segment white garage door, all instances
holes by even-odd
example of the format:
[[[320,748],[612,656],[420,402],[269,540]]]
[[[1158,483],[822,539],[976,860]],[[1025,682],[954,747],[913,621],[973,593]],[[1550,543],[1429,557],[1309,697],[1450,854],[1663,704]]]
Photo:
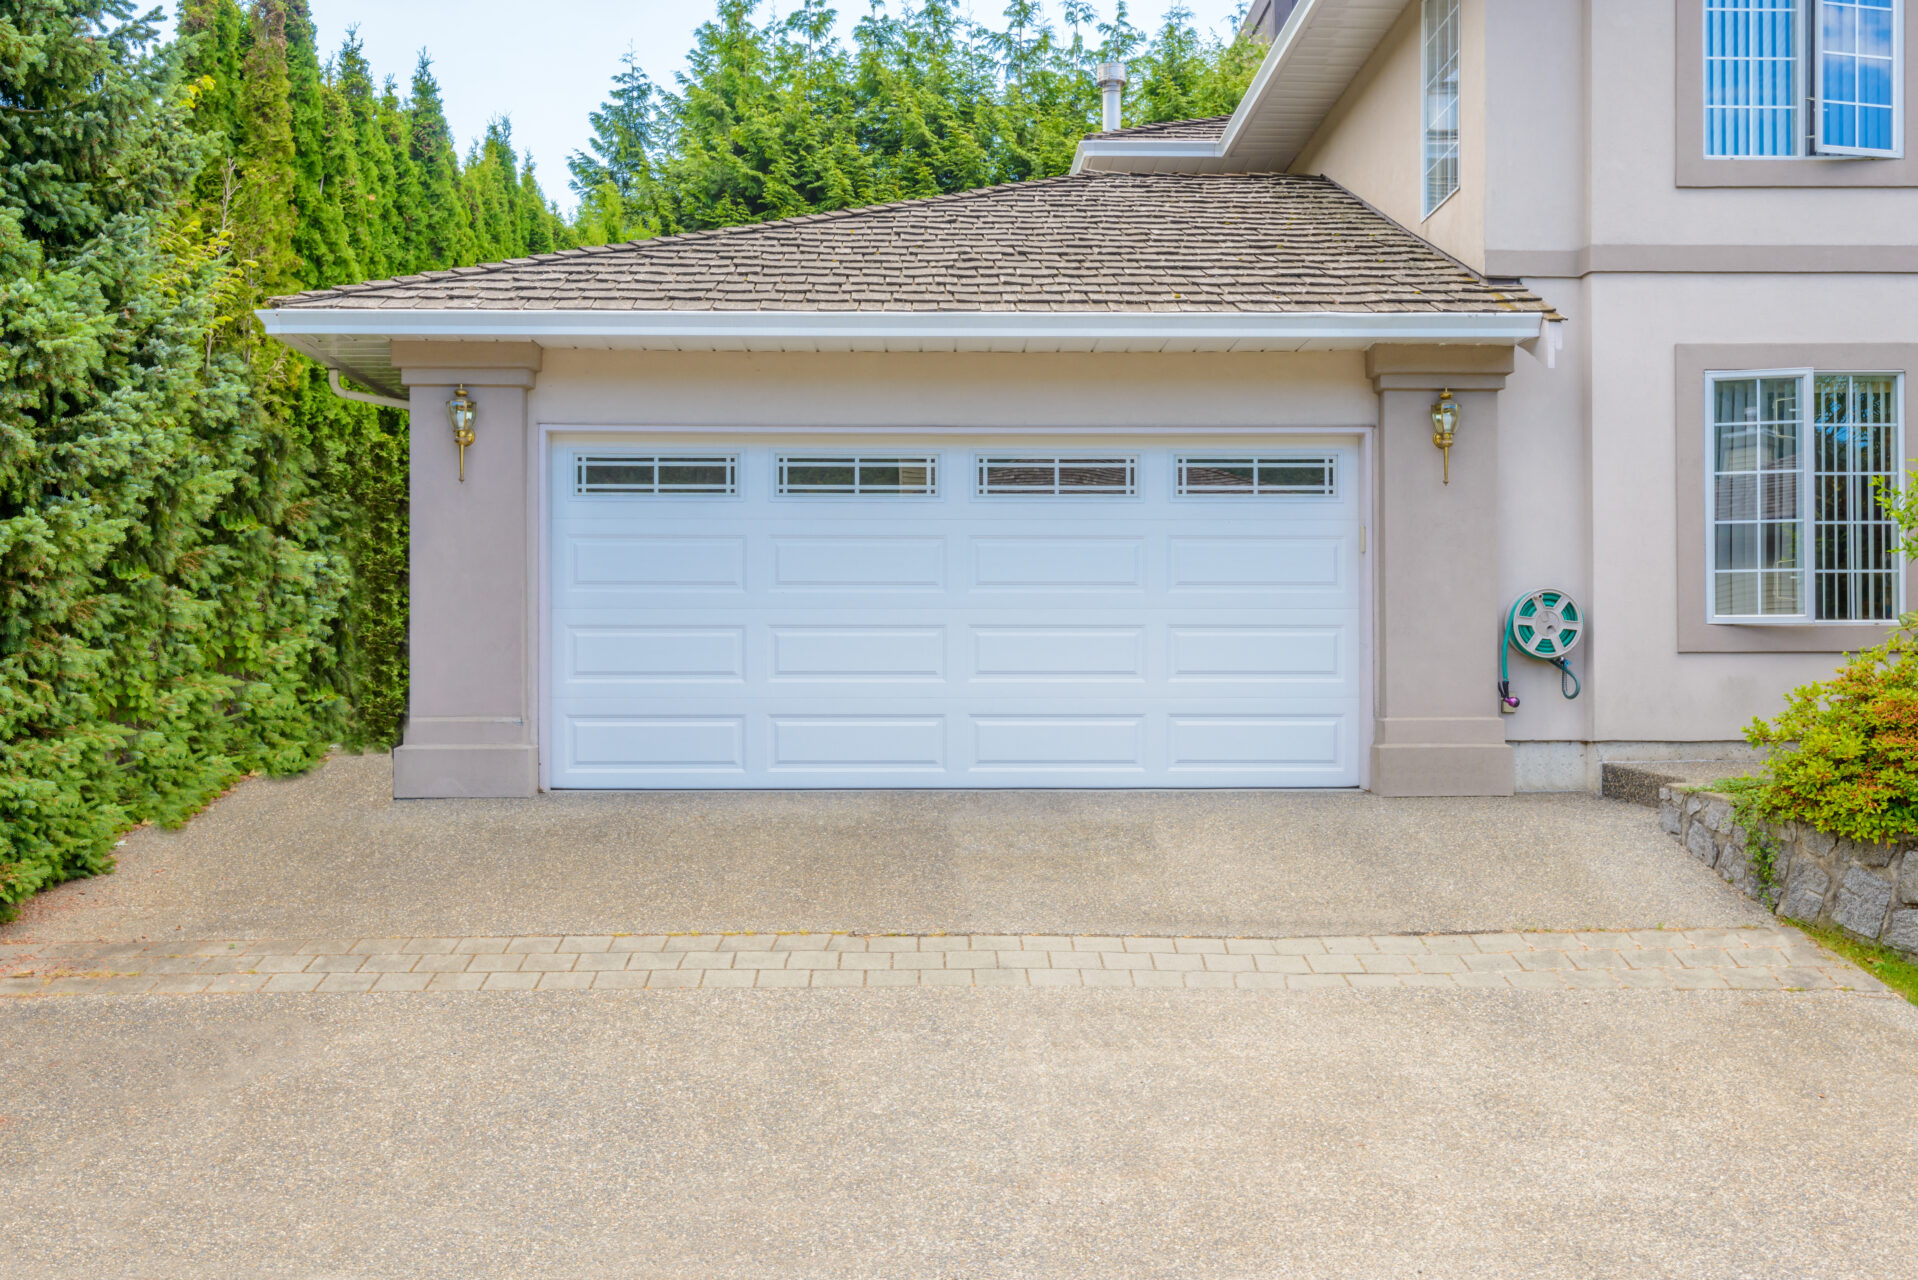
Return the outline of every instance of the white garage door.
[[[775,444],[562,444],[552,458],[551,701],[548,711],[549,784],[561,788],[1356,786],[1361,620],[1358,449],[1348,441],[939,445],[841,440]]]

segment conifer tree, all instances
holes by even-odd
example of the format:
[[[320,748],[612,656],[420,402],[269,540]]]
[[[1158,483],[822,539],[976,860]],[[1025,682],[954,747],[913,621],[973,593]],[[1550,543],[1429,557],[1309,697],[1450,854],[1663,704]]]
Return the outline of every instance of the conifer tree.
[[[414,182],[402,191],[411,238],[409,270],[441,269],[476,261],[477,247],[459,195],[460,164],[445,116],[437,80],[432,74],[430,58],[423,51],[414,72],[406,112],[408,152],[414,168]]]
[[[671,122],[663,112],[663,96],[639,64],[635,53],[629,48],[614,79],[611,93],[602,108],[588,115],[593,132],[588,151],[575,151],[568,161],[572,190],[603,227],[609,215],[622,232],[629,221],[638,229],[657,222],[657,191],[652,155],[667,149]],[[601,189],[610,186],[618,201],[616,211],[607,203]]]

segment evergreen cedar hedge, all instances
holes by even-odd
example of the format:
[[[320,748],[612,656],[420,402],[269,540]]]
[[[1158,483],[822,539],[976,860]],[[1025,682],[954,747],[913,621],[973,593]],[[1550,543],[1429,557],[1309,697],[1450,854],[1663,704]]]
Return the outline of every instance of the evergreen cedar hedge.
[[[557,217],[499,121],[462,161],[424,55],[405,96],[375,78],[353,37],[322,67],[304,0],[181,0],[177,41],[160,49],[130,0],[19,0],[0,7],[0,913],[48,884],[109,869],[116,835],[138,821],[178,822],[244,773],[290,774],[312,766],[332,743],[378,747],[394,742],[405,710],[406,417],[333,398],[321,370],[262,339],[250,311],[275,294],[665,232],[718,226],[1063,172],[1098,110],[1090,63],[1120,56],[1133,65],[1127,124],[1230,112],[1262,51],[1247,42],[1204,40],[1176,13],[1150,42],[1119,15],[1096,28],[1089,5],[1069,2],[1067,36],[1045,27],[1035,0],[1012,0],[1000,32],[974,25],[944,0],[869,15],[846,51],[821,0],[755,26],[755,0],[719,0],[678,94],[660,93],[630,58],[571,173],[583,210],[573,226]]]
[[[51,882],[108,869],[116,835],[136,821],[178,822],[244,773],[288,774],[310,767],[333,742],[382,747],[394,739],[404,711],[406,418],[337,400],[318,368],[263,341],[250,312],[264,297],[301,288],[551,249],[559,220],[516,162],[502,127],[460,165],[424,62],[406,102],[375,86],[354,44],[323,74],[302,2],[186,0],[179,42],[160,51],[127,0],[31,0],[0,10],[0,913]]]

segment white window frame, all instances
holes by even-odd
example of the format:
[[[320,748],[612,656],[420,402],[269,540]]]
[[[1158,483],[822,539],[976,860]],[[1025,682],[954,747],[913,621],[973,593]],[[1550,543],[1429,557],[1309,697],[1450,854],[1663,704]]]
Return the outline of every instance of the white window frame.
[[[1807,26],[1813,77],[1813,97],[1807,108],[1815,114],[1806,133],[1813,154],[1870,158],[1902,158],[1904,153],[1905,80],[1905,0],[1893,0],[1891,7],[1893,27],[1892,42],[1892,145],[1888,148],[1845,147],[1824,141],[1825,67],[1823,8],[1824,0],[1810,0],[1812,16]]]
[[[1814,432],[1816,379],[1821,375],[1893,378],[1897,436],[1892,452],[1898,460],[1894,470],[1901,493],[1906,483],[1906,377],[1901,371],[1777,368],[1745,370],[1715,370],[1706,372],[1703,385],[1704,456],[1704,605],[1708,622],[1714,625],[1856,627],[1882,628],[1893,624],[1907,607],[1905,570],[1893,574],[1894,599],[1890,619],[1817,618],[1817,534],[1814,508],[1816,468]],[[1716,390],[1718,383],[1793,378],[1799,382],[1798,467],[1796,484],[1801,614],[1771,614],[1722,615],[1717,612],[1717,451]]]
[[[1429,219],[1457,193],[1462,183],[1462,93],[1460,83],[1462,72],[1462,31],[1461,0],[1421,0],[1420,42],[1421,46],[1421,121],[1418,168],[1422,219]],[[1452,180],[1448,189],[1436,199],[1431,198],[1434,75],[1443,69],[1433,66],[1432,41],[1436,29],[1449,23],[1452,34],[1452,80],[1451,111],[1453,118]],[[1434,21],[1434,14],[1442,11],[1442,15]]]

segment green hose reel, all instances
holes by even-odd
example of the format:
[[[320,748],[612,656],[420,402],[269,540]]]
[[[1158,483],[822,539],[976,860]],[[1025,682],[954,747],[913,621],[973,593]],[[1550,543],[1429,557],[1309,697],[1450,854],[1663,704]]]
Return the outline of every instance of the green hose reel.
[[[1568,700],[1579,696],[1581,685],[1569,666],[1568,654],[1578,645],[1586,626],[1582,610],[1567,592],[1555,589],[1543,589],[1520,595],[1507,611],[1500,655],[1500,679],[1498,687],[1502,713],[1515,713],[1521,702],[1511,691],[1508,657],[1513,649],[1559,668],[1561,675],[1561,691]]]

